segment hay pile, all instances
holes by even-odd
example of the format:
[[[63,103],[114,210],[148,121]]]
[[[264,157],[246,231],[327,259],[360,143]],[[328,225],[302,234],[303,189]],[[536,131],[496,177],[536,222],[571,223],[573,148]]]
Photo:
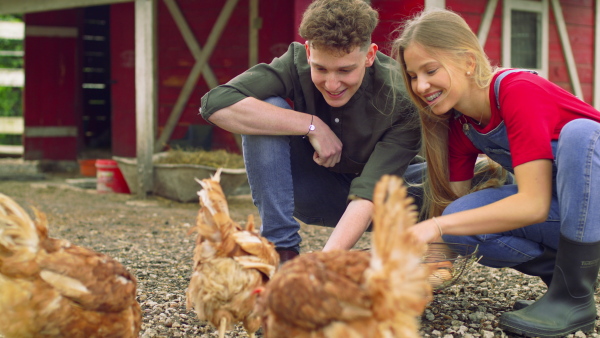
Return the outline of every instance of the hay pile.
[[[167,151],[165,155],[155,160],[154,163],[159,164],[191,164],[208,166],[216,168],[220,168],[240,169],[244,168],[244,164],[243,157],[239,154],[228,152],[224,150],[216,150],[212,151],[200,150],[195,151],[179,149],[172,149]]]

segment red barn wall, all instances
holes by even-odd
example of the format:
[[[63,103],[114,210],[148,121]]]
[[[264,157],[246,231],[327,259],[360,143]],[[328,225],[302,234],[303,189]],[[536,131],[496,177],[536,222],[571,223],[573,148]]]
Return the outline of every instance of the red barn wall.
[[[392,0],[371,0],[371,6],[379,12],[379,23],[374,32],[373,33],[372,41],[378,45],[380,51],[389,56],[391,52],[391,47],[393,40],[396,36],[395,32],[399,27],[400,23],[407,18],[422,10],[424,6],[423,0],[408,0],[404,1]]]
[[[24,92],[25,127],[54,126],[74,126],[81,130],[81,82],[78,38],[25,36],[25,72],[27,83]],[[135,156],[136,145],[135,124],[135,68],[134,3],[111,5],[112,153],[117,156]],[[164,3],[158,1],[158,129],[162,131],[188,75],[195,62]],[[303,13],[311,0],[282,1],[278,0],[259,0],[259,15],[262,19],[262,27],[259,31],[259,62],[269,62],[284,52],[291,41],[303,42],[296,32]],[[220,84],[225,83],[248,68],[249,24],[249,0],[239,1],[209,60],[209,64]],[[585,99],[592,103],[593,67],[594,0],[560,0]],[[380,22],[373,35],[373,41],[379,45],[381,51],[388,54],[393,31],[404,18],[414,14],[423,8],[424,0],[372,0],[371,5],[379,11]],[[175,0],[200,44],[203,48],[223,5],[223,0]],[[24,137],[25,159],[74,160],[82,143],[81,137],[54,137],[36,138]],[[200,99],[209,89],[201,75],[173,133],[171,139],[183,138],[190,125],[209,125],[198,114]],[[567,89],[571,88],[554,16],[551,8],[550,25],[550,60],[549,79]],[[27,26],[81,27],[81,9],[28,14],[25,18]],[[487,1],[446,0],[447,7],[462,14],[474,31],[478,30]],[[501,65],[501,25],[502,1],[498,1],[485,49],[493,65]],[[212,148],[239,151],[233,135],[215,126],[212,133]]]
[[[576,65],[578,75],[582,88],[584,102],[593,103],[593,72],[594,28],[594,17],[595,9],[593,0],[561,0],[560,3]],[[549,3],[550,14],[549,19],[549,66],[548,79],[569,91],[573,92],[569,77],[553,9]],[[446,7],[461,14],[473,30],[477,33],[488,1],[454,0],[446,0]],[[499,0],[484,48],[493,65],[501,66],[502,12],[503,1]]]
[[[135,126],[134,7],[132,2],[111,6],[111,43],[113,84],[112,89],[113,117],[113,153],[118,156],[135,156]],[[158,130],[162,132],[191,69],[194,65],[195,61],[165,4],[160,0],[158,10]],[[219,83],[223,84],[249,68],[248,54],[249,40],[249,0],[239,0],[209,60],[209,64]],[[260,0],[259,5],[259,15],[262,19],[262,27],[259,31],[259,62],[270,62],[273,58],[282,54],[293,39],[293,29],[289,24],[293,18],[293,4],[286,1],[270,0]],[[176,2],[201,47],[203,48],[224,4],[222,0],[197,1],[193,0],[177,0]],[[183,139],[190,125],[209,125],[199,114],[200,98],[210,89],[202,76],[200,76],[170,139]],[[212,149],[225,149],[235,152],[239,152],[234,136],[218,127],[212,126]]]
[[[594,32],[594,14],[595,12],[594,1],[590,0],[561,0],[560,2],[576,66],[579,79],[582,89],[584,101],[592,104],[593,100]],[[561,45],[555,17],[551,9],[550,24],[550,44],[549,48],[550,52],[549,63],[549,80],[572,92],[574,92],[569,81],[569,77],[566,62]]]
[[[380,51],[388,55],[391,49],[391,41],[393,38],[393,31],[397,28],[399,23],[405,18],[416,13],[424,7],[423,0],[405,0],[401,1],[395,0],[372,0],[371,5],[379,14],[379,23],[374,32],[371,40],[378,45]],[[304,43],[304,40],[299,36],[298,31],[302,18],[304,12],[312,0],[294,0],[294,41]]]
[[[134,24],[135,16],[133,3],[113,4],[110,9],[110,18],[111,82],[111,92],[112,148],[113,156],[130,157],[136,157],[136,130],[135,107],[135,41]]]
[[[28,160],[75,160],[81,141],[79,137],[31,137],[27,136],[28,129],[33,130],[37,127],[76,127],[81,131],[81,91],[78,52],[78,37],[66,37],[26,35],[24,40],[25,52],[24,56],[26,85],[24,89],[24,99],[23,110],[26,132],[23,142],[25,151],[24,158]],[[28,27],[37,26],[79,28],[81,21],[81,12],[77,9],[29,14],[25,15],[25,23]]]

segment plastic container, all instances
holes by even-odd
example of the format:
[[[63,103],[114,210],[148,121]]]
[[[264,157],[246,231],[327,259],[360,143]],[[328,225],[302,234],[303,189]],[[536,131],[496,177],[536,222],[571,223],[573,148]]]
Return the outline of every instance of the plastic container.
[[[98,159],[95,163],[97,174],[97,191],[101,193],[109,193],[113,192],[118,193],[130,193],[130,190],[120,170],[116,161],[108,159]]]

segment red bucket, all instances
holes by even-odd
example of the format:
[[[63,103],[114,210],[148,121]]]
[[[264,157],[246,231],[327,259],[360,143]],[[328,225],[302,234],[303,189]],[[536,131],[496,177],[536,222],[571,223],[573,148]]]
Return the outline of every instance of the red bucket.
[[[120,170],[116,161],[108,159],[98,159],[95,163],[97,174],[97,191],[101,193],[115,192],[118,193],[130,193],[130,190]]]
[[[94,159],[88,159],[84,160],[78,160],[80,167],[80,173],[82,176],[91,177],[96,177],[97,175],[97,171],[95,165],[96,160]]]

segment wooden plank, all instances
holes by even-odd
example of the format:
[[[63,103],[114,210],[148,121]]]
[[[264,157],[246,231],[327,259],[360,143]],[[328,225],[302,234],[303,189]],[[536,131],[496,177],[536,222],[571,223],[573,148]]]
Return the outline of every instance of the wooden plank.
[[[250,0],[249,17],[249,67],[255,66],[258,62],[258,43],[259,31],[262,25],[261,20],[259,16],[259,5],[258,0]]]
[[[156,0],[135,0],[135,54],[136,124],[136,146],[138,182],[137,193],[138,197],[145,198],[153,191],[153,169],[152,156],[154,152],[153,143],[156,127],[157,108],[158,104],[157,99],[156,59],[157,49],[156,37],[157,19]]]
[[[24,121],[23,117],[6,117],[2,116],[4,117],[0,117],[0,134],[12,134],[16,135],[23,134],[24,130]]]
[[[24,146],[20,145],[0,145],[0,154],[15,155],[22,155],[24,152]]]
[[[573,94],[583,100],[583,94],[577,71],[577,68],[571,47],[570,41],[559,0],[551,0],[553,10],[563,50],[564,57],[565,57],[570,77],[570,81],[573,88],[574,92]]]
[[[72,38],[78,38],[78,29],[75,27],[68,27],[46,26],[41,26],[27,25],[25,29],[25,35],[29,37],[49,37]]]
[[[488,2],[484,13],[483,18],[478,31],[478,39],[481,46],[484,47],[489,33],[494,14],[497,6],[498,0],[488,0]]]
[[[425,0],[425,9],[434,8],[445,8],[446,4],[445,5],[445,0]]]
[[[0,39],[9,39],[22,40],[24,36],[24,22],[10,22],[0,21]]]
[[[0,86],[11,87],[23,87],[24,83],[24,69],[16,69],[0,68]]]
[[[50,0],[2,0],[2,6],[0,6],[0,14],[23,14],[28,13],[50,11],[71,8],[84,7],[117,3],[130,2],[134,0]]]
[[[172,112],[168,119],[160,136],[155,144],[155,149],[158,151],[162,149],[170,138],[173,131],[179,120],[184,109],[195,86],[199,76],[211,55],[236,5],[239,0],[227,0],[214,26],[210,33],[207,41],[200,58],[192,68],[188,77],[175,104]]]
[[[183,38],[195,59],[197,61],[201,60],[202,50],[201,48],[183,15],[174,0],[164,0],[164,1],[181,33]],[[202,69],[202,74],[210,89],[218,86],[218,81],[212,70],[208,64]]]
[[[23,133],[24,136],[28,138],[37,138],[60,137],[77,137],[78,133],[77,127],[73,126],[27,126]]]

